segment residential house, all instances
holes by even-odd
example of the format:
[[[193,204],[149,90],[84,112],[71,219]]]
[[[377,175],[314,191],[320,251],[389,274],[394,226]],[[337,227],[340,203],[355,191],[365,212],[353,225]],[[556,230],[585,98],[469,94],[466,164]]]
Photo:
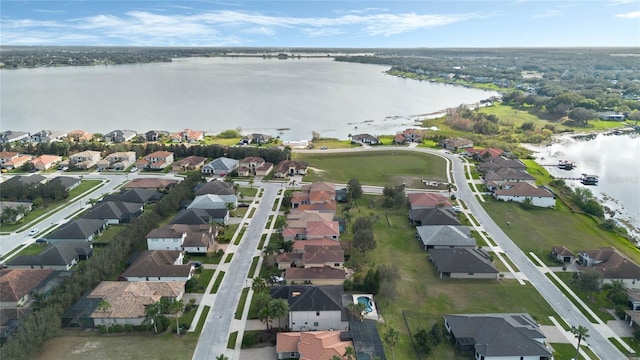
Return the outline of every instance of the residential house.
[[[28,213],[32,210],[33,203],[26,201],[0,201],[0,223],[10,223],[19,221],[21,219]]]
[[[13,308],[25,306],[32,296],[33,292],[56,270],[50,269],[0,269],[0,308]]]
[[[411,193],[407,195],[410,207],[410,209],[428,209],[437,208],[452,209],[452,204],[446,196],[439,193],[427,192],[422,193]]]
[[[502,185],[501,188],[493,190],[493,195],[497,200],[523,203],[529,201],[531,205],[539,207],[555,207],[556,201],[555,195],[546,189],[537,187],[527,182],[519,182],[513,183],[509,182]]]
[[[286,178],[290,176],[297,175],[306,175],[308,166],[307,162],[301,162],[290,160],[283,160],[277,165],[274,171],[274,177],[279,178]]]
[[[132,325],[142,325],[146,319],[145,312],[145,306],[157,303],[163,299],[174,300],[178,301],[182,299],[185,289],[185,281],[132,282],[118,281],[103,281],[85,297],[89,300],[96,300],[91,302],[94,306],[90,307],[91,311],[89,316],[93,321],[93,326]],[[98,303],[103,300],[106,301],[111,305],[107,313],[98,309]]]
[[[139,203],[145,205],[159,201],[162,198],[163,194],[159,192],[154,189],[140,188],[131,188],[123,190],[121,193],[105,195],[102,199],[102,201],[119,201],[133,203]]]
[[[101,160],[101,156],[100,152],[96,151],[92,151],[88,150],[74,154],[69,157],[69,161],[70,165],[80,169],[88,169],[94,166]]]
[[[629,306],[633,312],[638,312],[639,309],[640,311],[640,289],[627,289],[628,303]],[[636,325],[635,328],[639,328]],[[633,326],[632,324],[629,325]]]
[[[397,144],[404,144],[413,142],[414,143],[420,143],[423,141],[424,131],[417,129],[407,129],[403,131],[396,134],[394,141]]]
[[[467,153],[474,159],[478,161],[489,161],[496,158],[500,156],[504,153],[504,150],[496,148],[490,148],[478,149],[472,148],[466,149]]]
[[[344,269],[324,266],[326,267],[293,268],[289,268],[285,269],[284,278],[289,284],[330,285],[337,285],[342,286],[346,278],[346,274]]]
[[[99,219],[82,219],[73,220],[63,225],[55,231],[47,235],[47,239],[49,242],[53,242],[69,240],[74,241],[83,241],[90,242],[97,236],[105,230],[108,224],[107,220]]]
[[[247,135],[242,138],[241,143],[244,144],[251,144],[249,143],[258,144],[264,144],[268,143],[271,139],[272,138],[270,135],[257,133],[252,133],[254,134]]]
[[[218,227],[210,224],[191,225],[181,224],[169,224],[159,229],[153,230],[147,235],[147,248],[150,250],[158,250],[165,249],[174,245],[177,237],[182,246],[181,249],[186,253],[206,253],[212,250],[215,244],[215,238],[218,233]],[[154,241],[157,237],[158,241]]]
[[[501,187],[505,187],[509,188],[514,186],[507,183],[518,183],[523,182],[534,185],[536,180],[532,175],[523,170],[519,170],[511,168],[501,168],[494,171],[489,171],[485,173],[484,178],[487,188],[493,191]],[[506,197],[513,196],[514,190],[503,195]],[[529,190],[536,187],[531,185],[526,192],[536,192],[533,190]],[[516,189],[525,190],[519,187]]]
[[[181,251],[183,246],[184,241],[187,235],[185,231],[181,231],[168,227],[164,227],[160,228],[152,229],[146,236],[148,250],[177,250]]]
[[[246,177],[251,176],[264,176],[271,172],[273,168],[273,164],[265,162],[264,158],[258,157],[246,157],[239,162],[239,167],[237,168],[238,176],[242,176]]]
[[[429,250],[429,260],[434,263],[437,272],[440,278],[469,278],[496,279],[499,272],[492,263],[490,256],[481,249],[471,248],[435,248]]]
[[[341,248],[340,242],[332,239],[323,238],[319,239],[301,240],[293,241],[292,248],[292,252],[297,253],[304,253],[307,246],[319,246],[336,250],[340,250]]]
[[[32,186],[46,182],[47,178],[41,175],[35,174],[27,176],[14,176],[3,182],[2,185],[5,186],[15,185]]]
[[[67,136],[71,141],[78,142],[91,141],[93,138],[93,134],[87,132],[83,130],[74,130],[69,132]]]
[[[86,214],[81,218],[86,219],[102,219],[107,221],[107,224],[123,224],[128,223],[143,213],[143,204],[139,203],[133,203],[118,201],[104,201],[97,204]]]
[[[604,284],[610,283],[614,280],[619,280],[623,282],[628,289],[640,289],[640,266],[613,247],[603,247],[596,250],[582,250],[577,252],[578,256],[577,261],[580,266],[582,271],[596,271],[602,274]]]
[[[339,222],[337,221],[307,221],[304,227],[294,227],[288,226],[283,229],[282,234],[285,241],[328,238],[336,240],[340,237]]]
[[[184,209],[178,212],[170,223],[173,224],[195,225],[212,224],[218,224],[225,225],[229,219],[229,210],[225,208],[223,209]]]
[[[118,171],[122,171],[130,166],[135,163],[136,159],[136,153],[132,151],[127,152],[116,152],[108,155],[103,159],[97,162],[97,167],[98,171],[111,170]]]
[[[564,246],[554,246],[551,251],[551,255],[558,261],[565,263],[573,263],[576,258],[574,253]]]
[[[226,204],[230,204],[234,208],[238,206],[238,197],[233,183],[225,181],[218,181],[215,180],[204,183],[200,183],[196,185],[194,189],[196,197],[207,195],[215,195],[221,199]]]
[[[429,225],[427,226],[418,226],[416,229],[416,236],[426,250],[445,248],[476,248],[476,243],[475,239],[471,237],[471,231],[469,227],[465,226],[437,225]]]
[[[237,202],[233,203],[228,203],[219,195],[208,194],[206,195],[200,195],[195,197],[193,201],[187,206],[187,209],[228,209],[228,204],[233,207],[237,207]]]
[[[343,290],[342,286],[333,285],[331,286],[277,286],[270,289],[271,296],[275,299],[283,299],[287,301],[289,306],[289,312],[287,320],[288,326],[289,331],[311,331],[337,329],[348,330],[348,318],[346,310],[342,304],[342,300]]]
[[[603,112],[598,112],[598,118],[602,120],[615,121],[624,121],[626,116],[622,113],[611,111],[605,111]]]
[[[145,189],[150,189],[162,192],[166,192],[171,189],[174,185],[178,183],[178,180],[162,178],[149,178],[145,177],[143,178],[137,178],[130,181],[123,186],[124,189],[132,189],[136,188]]]
[[[336,358],[342,359],[348,347],[353,347],[353,341],[348,340],[344,332],[338,331],[308,331],[304,332],[281,332],[277,334],[276,343],[276,351],[278,359],[328,360]]]
[[[141,169],[161,170],[172,164],[174,160],[173,152],[163,151],[156,151],[145,156],[141,159],[136,162],[136,166]]]
[[[191,143],[198,142],[204,140],[204,132],[202,131],[198,131],[190,129],[187,128],[180,132],[176,134],[176,139],[172,139],[172,141],[182,142],[183,141]]]
[[[31,143],[46,143],[54,141],[60,141],[64,138],[67,137],[67,133],[60,131],[41,130],[41,131],[35,133],[31,133],[30,138]]]
[[[25,142],[29,141],[31,135],[27,132],[21,131],[2,131],[4,132],[0,132],[0,143],[6,144],[16,142]]]
[[[147,132],[146,132],[144,136],[146,141],[148,141],[153,142],[158,141],[163,137],[169,136],[169,133],[165,131],[152,130]]]
[[[16,152],[2,151],[0,154],[0,168],[11,170],[15,168],[19,168],[27,162],[32,159],[33,155],[21,155]]]
[[[495,171],[502,168],[511,168],[517,170],[526,171],[526,166],[521,160],[508,158],[504,156],[499,156],[492,159],[481,163],[476,166],[479,172],[485,173],[489,171]]]
[[[306,268],[313,267],[324,267],[343,268],[344,262],[344,252],[339,245],[324,246],[312,245],[308,245],[304,247],[302,252],[287,252],[279,254],[276,258],[276,262],[279,269],[284,269],[292,267],[302,267]]]
[[[493,360],[513,359],[542,360],[552,360],[553,356],[551,351],[545,343],[546,338],[538,324],[528,313],[514,313],[510,314],[454,314],[444,315],[446,331],[452,335],[457,348],[462,352],[470,351],[474,353],[474,359]]]
[[[376,145],[381,143],[378,137],[368,134],[357,134],[351,136],[351,141],[352,143],[356,143],[362,145]]]
[[[51,179],[49,183],[54,184],[60,184],[65,190],[69,191],[75,188],[81,184],[82,180],[78,178],[67,176],[58,176],[52,179]]]
[[[62,161],[62,157],[55,155],[41,155],[29,160],[34,166],[36,170],[42,171],[47,170],[51,168]]]
[[[440,145],[446,149],[448,150],[455,151],[471,148],[473,147],[473,141],[463,138],[457,137],[455,138],[448,138],[442,141]]]
[[[103,141],[109,143],[111,142],[116,143],[121,143],[130,141],[136,138],[138,132],[131,130],[115,130],[103,135]]]
[[[461,224],[457,216],[453,211],[449,209],[436,207],[437,208],[417,209],[413,209],[409,210],[409,219],[410,223],[416,226],[437,225],[451,225],[455,226]]]
[[[192,276],[194,268],[190,264],[183,265],[184,256],[181,250],[147,250],[141,252],[131,265],[125,270],[121,276],[129,281],[188,281]]]
[[[50,269],[68,271],[80,261],[88,260],[92,255],[93,251],[90,243],[73,241],[61,241],[50,245],[40,253],[33,255],[21,255],[14,258],[7,263],[8,267],[14,269]]]
[[[185,158],[175,162],[172,165],[172,171],[180,172],[198,170],[202,168],[207,160],[207,157],[193,156],[189,156]]]
[[[202,173],[206,175],[223,176],[227,175],[232,171],[238,168],[239,164],[239,160],[223,157],[219,157],[205,165],[201,169]]]

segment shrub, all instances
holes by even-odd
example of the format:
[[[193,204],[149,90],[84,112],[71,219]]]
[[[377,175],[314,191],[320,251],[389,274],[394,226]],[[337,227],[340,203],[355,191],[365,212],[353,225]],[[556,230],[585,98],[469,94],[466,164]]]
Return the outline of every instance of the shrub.
[[[242,347],[250,347],[256,344],[256,338],[254,333],[248,332],[244,334],[242,342]]]

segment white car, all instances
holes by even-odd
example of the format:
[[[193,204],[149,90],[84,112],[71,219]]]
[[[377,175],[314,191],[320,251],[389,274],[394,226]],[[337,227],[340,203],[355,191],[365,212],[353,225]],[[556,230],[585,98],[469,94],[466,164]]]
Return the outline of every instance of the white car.
[[[461,212],[463,211],[462,207],[458,206],[453,206],[452,209],[452,211],[457,212]]]
[[[28,233],[29,236],[33,236],[39,233],[40,231],[39,229],[35,228],[33,229],[31,229]]]

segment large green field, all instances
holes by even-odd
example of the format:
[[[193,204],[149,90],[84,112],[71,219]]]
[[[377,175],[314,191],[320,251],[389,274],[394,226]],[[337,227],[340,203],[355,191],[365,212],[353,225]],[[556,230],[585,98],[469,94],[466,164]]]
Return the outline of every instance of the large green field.
[[[408,321],[413,329],[430,326],[421,318],[440,319],[444,314],[454,313],[528,312],[541,323],[549,324],[548,316],[554,315],[554,311],[536,290],[530,285],[524,286],[513,280],[439,279],[433,265],[427,261],[427,254],[415,238],[415,228],[411,226],[407,220],[407,209],[387,210],[380,207],[381,196],[368,196],[358,201],[359,207],[351,210],[354,219],[360,216],[373,216],[377,219],[375,227],[375,237],[378,247],[364,256],[358,252],[351,252],[351,262],[357,264],[365,273],[367,268],[388,264],[395,264],[400,268],[401,279],[397,284],[397,298],[392,301],[378,300],[378,307],[386,325],[380,325],[380,331],[384,333],[384,326],[392,326],[402,333],[400,344],[396,351],[396,359],[415,359],[416,355],[412,347],[405,322],[402,315],[403,311],[408,312]],[[439,359],[456,359],[451,347],[441,345],[430,358]],[[351,233],[341,237],[346,244],[350,241]],[[391,356],[389,349],[387,355]]]
[[[361,184],[384,186],[389,185],[393,186],[404,183],[409,187],[424,188],[420,180],[425,179],[437,181],[446,181],[446,160],[437,156],[414,152],[399,151],[395,152],[391,151],[339,153],[311,153],[297,152],[293,154],[293,158],[298,161],[307,161],[312,170],[303,180],[312,182],[321,181],[340,183],[346,183],[351,179],[358,179]]]

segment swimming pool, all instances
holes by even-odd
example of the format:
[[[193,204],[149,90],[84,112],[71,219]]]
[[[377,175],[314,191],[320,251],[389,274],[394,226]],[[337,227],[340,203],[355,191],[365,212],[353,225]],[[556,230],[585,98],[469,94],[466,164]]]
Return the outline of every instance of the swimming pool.
[[[368,297],[364,296],[361,296],[357,298],[358,303],[364,304],[365,306],[365,313],[371,313],[373,310],[372,304],[372,300]]]

